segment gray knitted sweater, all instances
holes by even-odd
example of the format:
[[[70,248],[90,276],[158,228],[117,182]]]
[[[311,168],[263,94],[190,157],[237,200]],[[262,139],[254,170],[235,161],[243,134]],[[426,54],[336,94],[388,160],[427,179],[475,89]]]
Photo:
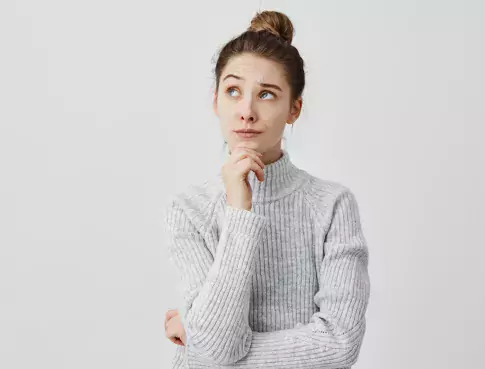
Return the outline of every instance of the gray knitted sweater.
[[[184,305],[179,308],[187,336],[187,346],[177,346],[173,360],[173,368],[263,368],[267,369],[320,368],[348,368],[357,361],[365,331],[365,316],[370,293],[370,282],[368,274],[368,249],[361,225],[357,202],[349,188],[336,182],[320,179],[297,167],[292,163],[288,152],[283,148],[283,156],[275,162],[265,166],[265,180],[261,183],[251,171],[248,178],[253,192],[253,209],[249,211],[227,205],[225,189],[221,173],[201,184],[188,186],[186,190],[170,197],[164,217],[164,234],[171,259],[178,271],[184,287]]]

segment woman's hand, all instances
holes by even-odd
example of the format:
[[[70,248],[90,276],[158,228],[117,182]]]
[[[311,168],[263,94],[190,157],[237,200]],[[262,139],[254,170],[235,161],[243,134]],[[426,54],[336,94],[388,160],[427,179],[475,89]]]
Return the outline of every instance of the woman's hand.
[[[249,210],[252,208],[252,191],[247,177],[250,171],[253,171],[261,183],[264,179],[264,164],[261,159],[262,154],[255,150],[245,147],[243,141],[232,150],[223,167],[222,171],[227,197],[227,204],[234,207]]]
[[[167,311],[165,318],[165,326],[166,336],[174,343],[182,346],[186,346],[186,333],[182,323],[180,315],[178,311],[172,309]]]

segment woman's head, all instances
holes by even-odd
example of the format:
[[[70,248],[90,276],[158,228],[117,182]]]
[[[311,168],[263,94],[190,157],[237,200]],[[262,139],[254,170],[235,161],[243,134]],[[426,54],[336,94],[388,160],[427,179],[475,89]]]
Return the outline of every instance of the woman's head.
[[[214,110],[220,120],[221,130],[230,150],[243,140],[247,146],[264,153],[279,153],[286,124],[293,124],[299,116],[302,105],[302,95],[305,84],[304,63],[297,49],[291,45],[294,31],[292,24],[286,15],[273,11],[264,11],[255,15],[247,31],[228,42],[220,51],[215,70],[216,84],[214,100]],[[262,132],[254,137],[248,138],[241,137],[233,131],[242,129],[252,129]]]

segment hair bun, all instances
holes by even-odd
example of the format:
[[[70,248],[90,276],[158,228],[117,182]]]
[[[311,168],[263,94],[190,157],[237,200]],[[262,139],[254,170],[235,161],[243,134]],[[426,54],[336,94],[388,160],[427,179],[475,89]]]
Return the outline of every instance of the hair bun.
[[[265,30],[270,32],[281,38],[287,42],[291,44],[293,37],[294,33],[294,29],[291,20],[284,14],[280,12],[274,11],[262,11],[264,12],[259,12],[254,16],[248,29],[248,31],[261,31]]]

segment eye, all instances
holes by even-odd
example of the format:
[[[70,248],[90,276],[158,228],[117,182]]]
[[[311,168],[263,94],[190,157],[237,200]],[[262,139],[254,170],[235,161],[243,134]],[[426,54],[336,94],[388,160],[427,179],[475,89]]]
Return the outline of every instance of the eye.
[[[266,94],[272,95],[274,99],[275,97],[276,99],[276,95],[272,92],[268,91],[264,91],[261,95],[262,96]]]
[[[226,93],[227,93],[231,96],[236,96],[230,93],[233,91],[237,91],[238,90],[234,87],[228,87],[230,88],[226,89]]]

